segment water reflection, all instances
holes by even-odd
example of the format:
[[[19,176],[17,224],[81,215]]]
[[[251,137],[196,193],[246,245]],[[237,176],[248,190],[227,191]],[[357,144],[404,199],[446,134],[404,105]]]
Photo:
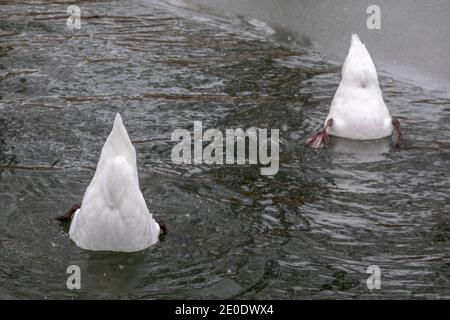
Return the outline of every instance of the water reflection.
[[[383,161],[388,159],[387,154],[392,151],[392,144],[391,137],[376,140],[366,141],[362,141],[346,139],[345,138],[333,137],[330,142],[336,154],[333,158],[333,163],[352,163],[356,164]]]
[[[147,262],[146,255],[142,252],[134,254],[115,253],[107,252],[83,252],[79,259],[69,262],[80,267],[81,271],[82,287],[82,292],[86,294],[84,297],[101,297],[106,292],[110,295],[116,296],[120,298],[126,297],[126,293],[131,291],[138,286],[142,281],[148,277],[146,270]],[[150,281],[151,277],[146,280]]]

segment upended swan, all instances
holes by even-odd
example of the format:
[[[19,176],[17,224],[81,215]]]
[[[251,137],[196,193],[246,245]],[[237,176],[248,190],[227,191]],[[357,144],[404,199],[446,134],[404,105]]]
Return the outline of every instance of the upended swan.
[[[101,154],[94,176],[86,191],[81,205],[75,205],[63,215],[57,218],[59,221],[72,220],[69,233],[70,238],[80,247],[87,250],[102,251],[131,252],[140,251],[157,243],[160,234],[165,234],[167,230],[163,220],[155,220],[149,211],[139,186],[136,158],[136,152],[124,126],[120,114],[117,113],[113,128],[104,145]]]
[[[306,144],[314,148],[319,148],[323,145],[328,143],[328,134],[339,137],[357,140],[367,140],[378,139],[390,136],[395,128],[397,136],[395,147],[400,147],[403,141],[399,120],[392,117],[384,101],[379,84],[376,68],[372,59],[365,45],[361,41],[357,34],[353,34],[349,51],[342,70],[342,78],[331,105],[329,114],[325,121],[324,127],[318,131],[315,135],[305,141]]]

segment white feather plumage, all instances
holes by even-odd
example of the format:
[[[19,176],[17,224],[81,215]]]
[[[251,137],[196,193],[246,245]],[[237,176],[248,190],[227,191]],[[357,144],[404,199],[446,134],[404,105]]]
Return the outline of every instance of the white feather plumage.
[[[329,119],[333,119],[333,124],[328,130],[328,134],[340,137],[358,140],[367,140],[383,138],[391,135],[393,130],[392,118],[383,98],[381,89],[379,85],[377,72],[373,61],[366,47],[360,40],[357,34],[353,34],[350,48],[342,70],[342,78],[331,105],[330,111],[325,123],[327,123]]]
[[[121,116],[117,113],[113,128],[103,147],[95,174],[85,193],[81,207],[74,215],[69,232],[70,238],[80,247],[88,250],[105,251],[132,252],[142,250],[157,243],[160,231],[160,227],[153,218],[147,207],[139,186],[135,149],[123,124]]]

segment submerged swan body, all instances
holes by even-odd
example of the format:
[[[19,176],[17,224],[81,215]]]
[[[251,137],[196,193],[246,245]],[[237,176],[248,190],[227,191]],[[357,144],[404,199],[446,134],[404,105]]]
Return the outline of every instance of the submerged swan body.
[[[401,134],[398,120],[392,118],[383,98],[382,92],[379,85],[378,77],[375,65],[366,47],[360,40],[357,34],[352,35],[351,46],[343,66],[342,73],[342,78],[331,105],[329,114],[326,119],[324,128],[311,138],[306,141],[307,145],[317,148],[328,141],[328,134],[340,137],[358,140],[368,140],[384,138],[391,135],[395,128],[398,134],[397,144],[401,143]]]
[[[73,215],[69,233],[71,239],[80,247],[87,250],[104,251],[131,252],[142,250],[157,243],[160,232],[160,225],[153,218],[147,207],[139,186],[135,149],[123,124],[121,116],[117,113],[112,131],[104,144],[95,174],[85,193],[81,207],[72,209]]]

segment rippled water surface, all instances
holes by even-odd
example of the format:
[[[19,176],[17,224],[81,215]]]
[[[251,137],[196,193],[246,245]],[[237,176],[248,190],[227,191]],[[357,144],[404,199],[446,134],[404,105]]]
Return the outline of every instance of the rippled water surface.
[[[381,75],[382,90],[393,115],[401,118],[407,145],[398,151],[392,149],[390,139],[368,142],[333,139],[331,147],[317,151],[306,148],[302,141],[322,124],[340,78],[340,66],[331,63],[308,47],[292,47],[282,42],[287,35],[273,32],[241,18],[211,16],[153,1],[71,1],[55,3],[33,0],[21,2],[1,1],[0,11],[0,298],[143,298],[147,299],[190,298],[267,298],[290,299],[313,298],[450,298],[450,218],[449,214],[450,100],[444,92],[430,91]],[[81,200],[117,111],[121,113],[137,151],[141,187],[151,212],[165,219],[170,232],[159,244],[143,252],[128,254],[83,251],[68,238],[68,226],[56,222],[53,217]],[[277,128],[281,129],[280,172],[274,177],[261,177],[258,166],[175,166],[171,161],[171,133],[178,128],[192,129],[195,120],[202,120],[204,128]],[[73,32],[66,29],[67,5],[75,3],[82,8],[82,29]],[[366,287],[366,268],[374,263],[382,269],[382,290],[371,292]],[[66,268],[74,263],[82,269],[82,291],[66,289]]]

